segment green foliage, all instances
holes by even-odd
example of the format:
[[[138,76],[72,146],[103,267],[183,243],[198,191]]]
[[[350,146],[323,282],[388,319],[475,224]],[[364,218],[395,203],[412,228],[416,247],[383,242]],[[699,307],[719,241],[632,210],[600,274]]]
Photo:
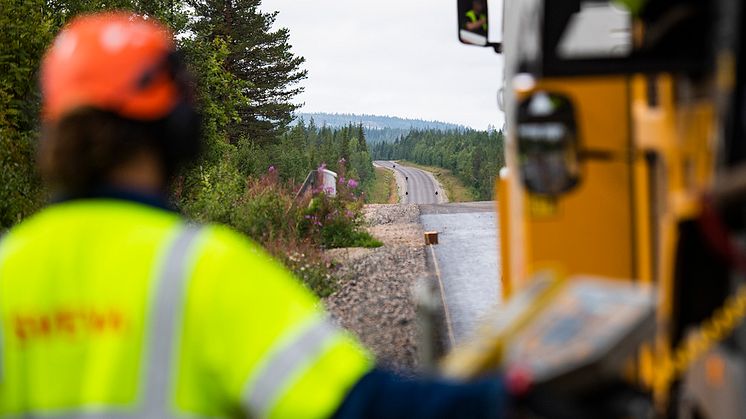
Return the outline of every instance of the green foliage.
[[[56,27],[56,21],[43,1],[22,1],[1,0],[0,28],[0,76],[0,231],[11,226],[40,207],[44,196],[40,181],[34,170],[35,143],[38,133],[40,98],[37,86],[39,63],[44,50],[52,38]]]
[[[429,130],[419,131],[414,129],[407,136],[390,143],[381,142],[371,145],[374,158],[382,160],[405,160],[424,165],[441,167],[450,171],[474,191],[478,200],[492,200],[494,181],[500,168],[504,166],[504,139],[502,131],[489,131],[461,130],[451,131]]]
[[[244,190],[244,182],[242,177],[231,163],[230,159],[226,158],[215,165],[205,167],[201,166],[195,169],[196,173],[190,178],[198,180],[196,184],[190,185],[193,192],[191,196],[181,198],[180,202],[182,210],[200,222],[216,222],[233,225],[233,214],[237,205],[236,199],[241,196]]]
[[[229,40],[218,37],[208,40],[198,37],[183,39],[180,43],[180,47],[193,74],[197,75],[198,88],[197,97],[203,120],[203,142],[204,146],[203,163],[213,164],[229,151],[235,151],[235,148],[227,147],[229,143],[226,127],[240,120],[238,110],[240,103],[248,101],[241,90],[247,83],[239,79],[225,68],[224,62],[229,55],[228,44]]]
[[[231,221],[232,225],[254,239],[264,243],[276,240],[301,240],[306,239],[299,234],[298,226],[302,219],[300,211],[294,205],[294,186],[281,184],[278,180],[276,171],[272,171],[260,179],[250,179],[244,194],[238,201]]]

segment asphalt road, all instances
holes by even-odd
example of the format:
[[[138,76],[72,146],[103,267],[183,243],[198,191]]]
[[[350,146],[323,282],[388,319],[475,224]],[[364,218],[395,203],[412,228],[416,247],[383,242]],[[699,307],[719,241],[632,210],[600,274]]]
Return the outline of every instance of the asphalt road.
[[[443,293],[442,297],[447,313],[446,319],[449,324],[451,344],[455,346],[465,341],[474,333],[476,328],[500,301],[500,258],[498,238],[498,227],[494,202],[475,202],[432,205],[420,205],[421,221],[425,231],[438,231],[440,244],[433,246],[434,254],[439,270]],[[427,254],[430,259],[431,255],[429,250]]]
[[[400,203],[407,204],[435,204],[448,202],[448,199],[443,189],[431,173],[426,171],[406,166],[390,161],[374,161],[374,165],[394,171],[399,189]]]

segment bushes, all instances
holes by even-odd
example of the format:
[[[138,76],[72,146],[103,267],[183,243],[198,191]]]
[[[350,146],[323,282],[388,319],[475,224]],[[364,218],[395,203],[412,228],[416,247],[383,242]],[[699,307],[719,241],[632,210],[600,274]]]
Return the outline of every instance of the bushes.
[[[357,191],[358,185],[357,180],[344,178],[344,163],[339,163],[342,168],[338,182],[336,196],[331,196],[325,191],[316,191],[304,214],[303,231],[308,235],[315,238],[324,248],[357,247],[378,247],[383,244],[371,236],[363,229],[364,222],[362,210],[364,203],[363,195]]]
[[[382,245],[364,230],[363,205],[363,196],[358,190],[357,180],[340,177],[336,196],[317,188],[308,195],[296,201],[295,196],[298,186],[290,182],[282,182],[277,169],[271,166],[261,178],[249,177],[245,182],[228,155],[220,164],[208,170],[199,169],[197,186],[192,189],[192,197],[180,197],[184,203],[182,209],[190,217],[203,222],[212,221],[229,225],[258,242],[294,272],[309,288],[322,297],[331,294],[336,288],[336,281],[330,273],[331,262],[324,257],[323,249],[342,247],[376,247]],[[344,164],[340,163],[341,173],[344,173]]]

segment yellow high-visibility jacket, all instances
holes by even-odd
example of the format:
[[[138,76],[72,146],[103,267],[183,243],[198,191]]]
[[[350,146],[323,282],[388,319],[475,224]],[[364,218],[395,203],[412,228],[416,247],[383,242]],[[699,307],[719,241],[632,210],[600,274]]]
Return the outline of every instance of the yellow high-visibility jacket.
[[[223,227],[187,225],[177,214],[139,203],[112,199],[92,199],[56,203],[14,228],[0,242],[0,416],[87,417],[228,417],[321,418],[333,414],[353,385],[372,368],[372,359],[353,337],[337,329],[326,320],[320,303],[284,269],[256,245]]]

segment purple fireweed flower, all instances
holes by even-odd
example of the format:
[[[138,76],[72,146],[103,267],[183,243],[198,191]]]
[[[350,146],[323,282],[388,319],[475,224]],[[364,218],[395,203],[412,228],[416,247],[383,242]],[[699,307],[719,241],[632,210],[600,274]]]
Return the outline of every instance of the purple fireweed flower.
[[[349,179],[347,184],[348,186],[349,187],[353,189],[357,188],[358,184],[358,182],[353,179]]]
[[[352,218],[354,217],[354,213],[350,210],[346,210],[345,215],[348,218]]]
[[[341,158],[338,162],[341,164],[342,164],[346,163],[346,159],[345,158]]]
[[[334,188],[330,187],[328,187],[324,189],[324,191],[326,194],[330,194],[334,193]]]
[[[322,163],[318,168],[319,171],[322,171],[326,169],[327,167],[326,163]]]
[[[338,181],[339,184],[344,184],[346,181],[347,180],[343,177],[340,177]]]
[[[270,165],[268,169],[269,174],[270,173],[274,173],[276,170],[276,169],[274,165]]]

